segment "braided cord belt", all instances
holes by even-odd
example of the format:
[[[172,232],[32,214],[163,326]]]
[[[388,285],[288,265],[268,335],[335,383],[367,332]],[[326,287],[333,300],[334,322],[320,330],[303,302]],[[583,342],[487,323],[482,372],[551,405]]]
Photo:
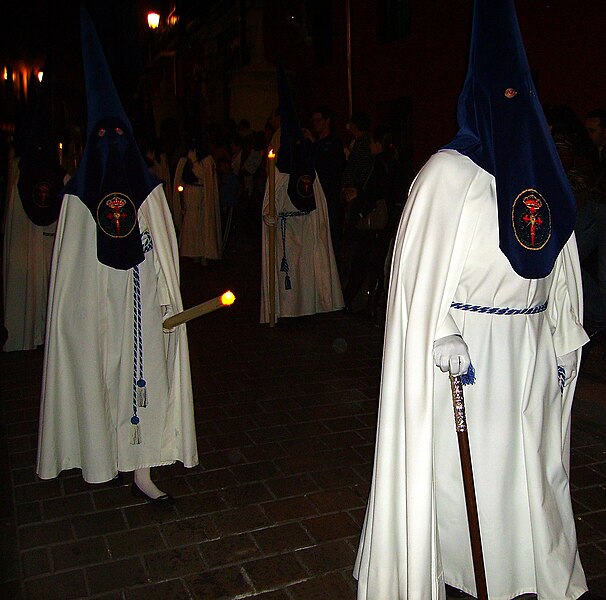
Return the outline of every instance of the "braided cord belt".
[[[283,255],[282,257],[280,271],[285,273],[285,289],[290,290],[292,286],[290,277],[289,276],[289,267],[286,255],[286,222],[288,218],[308,215],[310,212],[294,211],[289,212],[280,212],[278,215],[280,219],[280,223],[282,242],[282,249]]]
[[[488,314],[504,315],[508,316],[515,315],[530,315],[544,312],[547,308],[548,304],[547,300],[543,303],[534,307],[518,308],[511,308],[487,307],[478,305],[474,305],[457,302],[452,302],[450,307],[455,309]]]
[[[138,411],[139,406],[143,408],[147,406],[146,382],[144,378],[143,355],[142,320],[141,297],[141,288],[139,266],[135,265],[133,268],[133,351],[134,355],[133,370],[133,397],[132,402],[133,410],[133,414],[131,418],[131,435],[130,444],[137,445],[141,443],[141,438]],[[143,251],[147,253],[153,249],[153,244],[151,235],[147,230],[141,234]]]

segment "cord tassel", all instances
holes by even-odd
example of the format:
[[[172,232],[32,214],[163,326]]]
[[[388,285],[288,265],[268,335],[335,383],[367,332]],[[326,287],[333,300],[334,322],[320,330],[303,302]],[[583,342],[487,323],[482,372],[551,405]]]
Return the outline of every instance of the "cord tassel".
[[[476,382],[475,370],[472,364],[470,364],[467,373],[461,376],[461,383],[464,385],[472,385]]]
[[[141,433],[140,429],[139,418],[134,415],[131,419],[131,428],[130,445],[137,445],[141,444]]]
[[[147,407],[148,403],[147,400],[147,394],[146,381],[143,379],[139,379],[137,382],[136,398],[137,402],[137,406],[143,408]]]

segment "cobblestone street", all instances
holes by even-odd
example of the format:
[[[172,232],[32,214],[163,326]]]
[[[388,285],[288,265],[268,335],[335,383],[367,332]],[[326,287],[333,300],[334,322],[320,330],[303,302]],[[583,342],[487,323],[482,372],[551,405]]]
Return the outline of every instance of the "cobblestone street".
[[[123,486],[85,484],[78,471],[64,472],[57,480],[39,481],[34,472],[43,350],[0,354],[0,463],[2,471],[2,567],[6,599],[48,600],[86,597],[129,600],[171,598],[285,600],[355,600],[355,582],[351,574],[371,476],[382,351],[382,333],[372,323],[341,312],[281,321],[275,329],[259,325],[260,254],[256,242],[245,242],[223,261],[206,266],[183,261],[181,274],[184,304],[189,307],[230,289],[238,296],[235,305],[188,324],[200,464],[189,471],[177,465],[154,470],[162,488],[176,497],[176,505],[169,509],[157,509],[130,495],[131,474],[126,474]],[[597,340],[586,354],[578,388],[573,418],[572,485],[581,555],[592,593],[606,595],[606,381],[605,342]]]

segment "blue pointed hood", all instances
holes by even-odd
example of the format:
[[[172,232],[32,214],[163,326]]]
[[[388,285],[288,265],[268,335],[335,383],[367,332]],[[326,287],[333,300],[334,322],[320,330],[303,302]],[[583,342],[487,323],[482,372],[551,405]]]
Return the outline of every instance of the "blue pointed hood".
[[[458,113],[459,132],[445,148],[456,150],[467,156],[483,169],[496,178],[500,248],[517,274],[525,278],[542,278],[549,274],[559,253],[573,231],[576,213],[575,200],[554,144],[533,82],[512,0],[476,0],[474,6],[471,46],[468,70],[463,90],[459,98]]]
[[[316,177],[314,165],[313,149],[311,143],[304,138],[297,115],[285,72],[280,64],[277,68],[277,84],[279,97],[280,115],[280,147],[278,151],[276,165],[281,172],[290,174],[288,186],[288,194],[291,201],[296,208],[303,212],[310,212],[316,208],[313,186]]]
[[[81,8],[81,40],[87,99],[87,139],[80,164],[74,178],[64,187],[64,192],[78,196],[87,207],[97,225],[97,259],[103,264],[118,269],[126,270],[142,262],[144,257],[137,215],[140,206],[155,187],[161,183],[148,169],[133,136],[132,126],[124,110],[116,89],[100,42],[90,16],[86,9]]]

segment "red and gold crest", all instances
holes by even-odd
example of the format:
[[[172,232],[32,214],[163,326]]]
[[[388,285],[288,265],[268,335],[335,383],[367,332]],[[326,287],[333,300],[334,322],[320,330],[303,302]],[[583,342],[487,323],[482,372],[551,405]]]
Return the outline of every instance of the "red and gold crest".
[[[512,209],[512,224],[517,241],[527,250],[541,250],[550,239],[552,226],[550,209],[548,204],[541,194],[535,189],[530,188],[521,192],[514,201]]]
[[[134,204],[130,198],[124,194],[116,192],[106,195],[99,203],[97,209],[97,223],[102,231],[107,235],[113,238],[126,238],[133,230],[137,221],[136,216],[137,212]]]

